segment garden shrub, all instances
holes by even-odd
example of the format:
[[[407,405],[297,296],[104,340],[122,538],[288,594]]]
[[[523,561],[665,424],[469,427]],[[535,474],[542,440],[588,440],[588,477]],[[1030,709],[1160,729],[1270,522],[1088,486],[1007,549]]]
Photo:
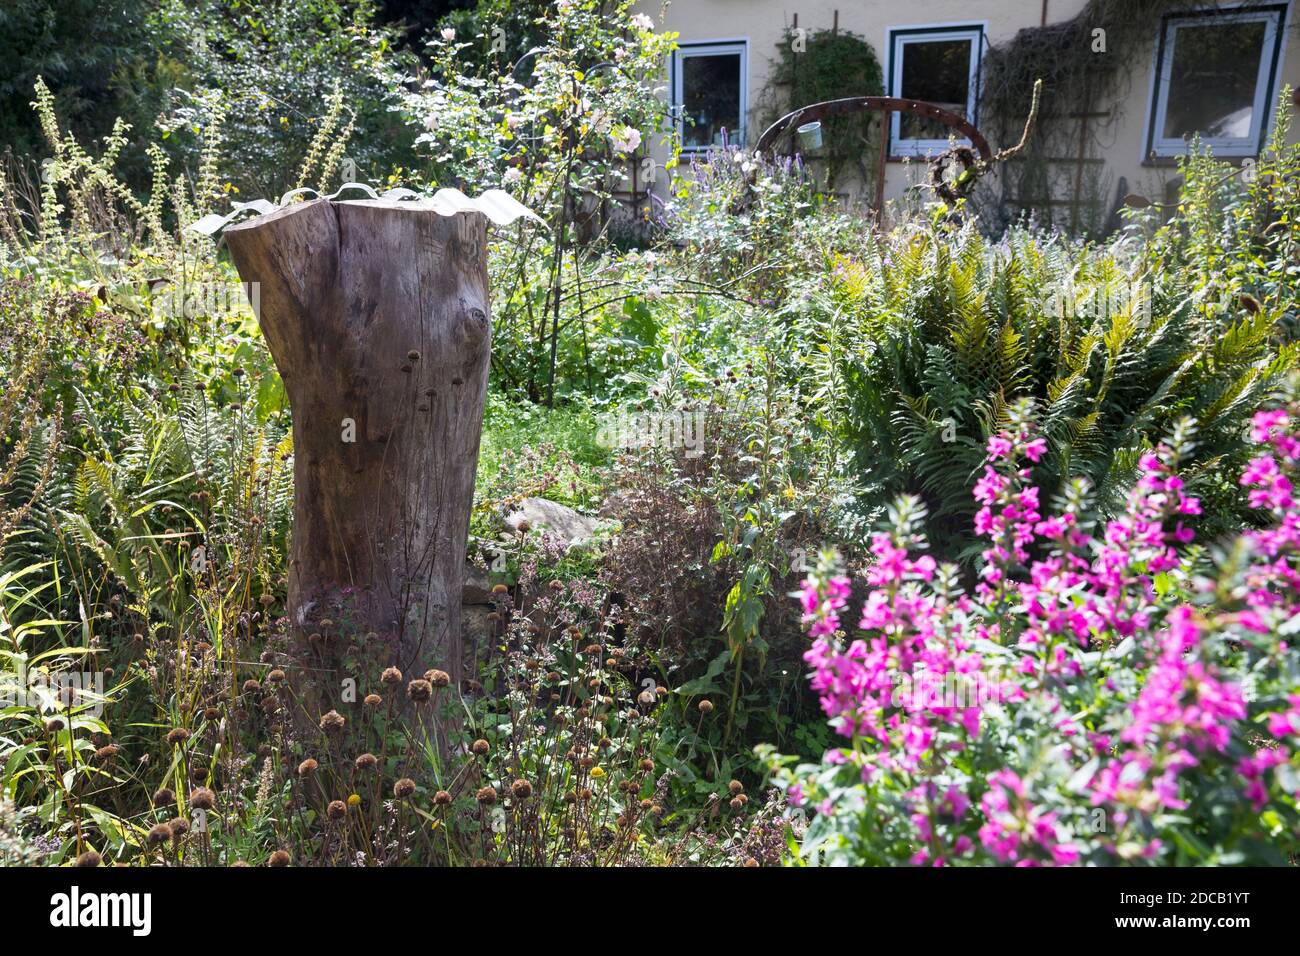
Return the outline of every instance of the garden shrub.
[[[1261,510],[1264,527],[1219,544],[1195,545],[1188,521],[1203,510],[1178,473],[1194,441],[1189,420],[1139,461],[1137,479],[1118,517],[1095,523],[1083,479],[1071,482],[1064,497],[1051,508],[1034,479],[1049,447],[1024,402],[1012,409],[1009,428],[989,439],[985,467],[975,489],[975,529],[986,542],[978,585],[965,589],[954,566],[927,554],[918,501],[903,498],[892,512],[893,530],[875,535],[854,638],[842,618],[854,590],[852,580],[826,564],[803,585],[802,606],[813,644],[806,656],[824,711],[848,745],[829,750],[822,762],[793,769],[776,757],[789,803],[810,817],[799,854],[804,860],[857,864],[1294,863],[1299,841],[1300,656],[1289,638],[1299,596],[1295,574],[1300,516],[1291,490],[1300,455],[1294,424],[1300,404],[1255,413],[1249,434],[1256,454],[1239,479],[1251,507]]]
[[[1039,402],[1039,426],[1049,448],[1036,473],[1046,498],[1059,492],[1070,475],[1089,478],[1103,514],[1115,514],[1142,454],[1183,415],[1194,417],[1199,441],[1184,465],[1185,477],[1211,505],[1197,523],[1212,536],[1251,520],[1222,477],[1244,462],[1246,417],[1295,364],[1295,294],[1289,266],[1297,239],[1295,183],[1300,176],[1300,151],[1276,139],[1257,179],[1246,185],[1225,178],[1223,165],[1198,156],[1186,161],[1181,210],[1148,240],[1127,233],[1095,247],[1025,228],[1013,228],[997,243],[982,236],[974,225],[907,225],[868,243],[858,255],[834,257],[829,264],[830,295],[808,295],[804,325],[817,342],[834,321],[841,332],[839,358],[844,384],[840,420],[864,487],[863,502],[879,510],[898,493],[918,494],[928,508],[927,531],[938,548],[968,560],[977,552],[966,532],[974,509],[969,501],[987,438],[1005,426],[1010,405],[1023,396]]]

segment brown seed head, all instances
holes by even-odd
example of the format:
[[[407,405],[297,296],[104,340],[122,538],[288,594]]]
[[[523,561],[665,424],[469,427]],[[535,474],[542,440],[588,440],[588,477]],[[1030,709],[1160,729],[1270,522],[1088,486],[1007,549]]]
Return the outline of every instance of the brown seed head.
[[[377,766],[378,762],[377,757],[370,753],[364,753],[355,758],[354,765],[358,771],[367,772],[372,770]]]

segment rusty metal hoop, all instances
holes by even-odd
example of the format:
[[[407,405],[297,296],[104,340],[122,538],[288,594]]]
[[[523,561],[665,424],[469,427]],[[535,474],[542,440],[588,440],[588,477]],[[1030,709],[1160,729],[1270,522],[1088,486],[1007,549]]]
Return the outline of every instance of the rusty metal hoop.
[[[869,111],[883,112],[887,115],[894,112],[914,113],[925,116],[959,132],[970,141],[986,163],[993,158],[988,142],[973,124],[960,115],[928,102],[894,97],[867,96],[843,98],[815,103],[792,111],[779,119],[766,129],[756,144],[756,152],[769,153],[784,133],[800,124],[823,120],[831,117]]]
[[[802,124],[837,116],[872,111],[883,113],[886,119],[894,112],[920,114],[957,131],[967,138],[986,164],[994,159],[987,141],[973,124],[960,115],[929,102],[895,97],[868,96],[843,98],[815,103],[795,110],[780,118],[765,130],[755,147],[757,154],[769,154],[783,135]],[[875,202],[877,223],[883,222],[884,205],[883,201],[888,138],[887,131],[882,131],[879,161],[876,177]],[[964,166],[969,169],[974,162],[968,150],[963,149],[958,155]],[[932,171],[937,181],[942,175]]]

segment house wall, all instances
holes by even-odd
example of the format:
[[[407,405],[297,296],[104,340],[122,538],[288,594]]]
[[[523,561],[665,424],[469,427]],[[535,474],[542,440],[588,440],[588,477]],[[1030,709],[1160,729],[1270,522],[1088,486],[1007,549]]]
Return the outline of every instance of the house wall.
[[[860,35],[872,44],[889,84],[890,30],[930,25],[983,24],[987,46],[998,46],[1012,39],[1021,28],[1041,26],[1044,6],[1048,24],[1072,19],[1086,6],[1087,0],[975,0],[895,0],[891,2],[838,0],[679,0],[665,4],[660,0],[642,0],[635,9],[652,17],[660,28],[679,33],[679,43],[742,39],[747,41],[748,145],[754,145],[766,120],[757,110],[777,56],[777,46],[798,14],[798,26],[813,32],[833,26],[838,11],[838,28]],[[1170,163],[1154,164],[1145,154],[1155,66],[1155,36],[1141,49],[1116,102],[1096,105],[1116,111],[1115,119],[1089,131],[1087,153],[1104,160],[1101,176],[1111,204],[1121,176],[1126,180],[1129,192],[1138,192],[1160,201],[1167,182],[1177,173]],[[1291,0],[1288,10],[1278,88],[1285,84],[1300,89],[1300,39],[1297,34],[1296,0]],[[924,161],[891,161],[887,164],[885,200],[899,199],[909,185],[927,179]],[[858,185],[848,190],[860,198],[871,199],[875,184]],[[651,153],[660,163],[669,156],[666,147],[655,142]],[[1009,144],[997,142],[994,129],[982,128],[994,149]]]

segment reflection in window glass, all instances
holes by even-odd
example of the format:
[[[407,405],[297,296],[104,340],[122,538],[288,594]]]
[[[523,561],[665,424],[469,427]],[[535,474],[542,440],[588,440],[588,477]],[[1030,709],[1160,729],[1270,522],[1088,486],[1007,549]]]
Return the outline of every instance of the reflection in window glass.
[[[901,83],[898,95],[904,98],[926,101],[967,117],[970,92],[972,40],[963,39],[914,41],[902,44]],[[900,135],[903,139],[946,140],[950,132],[947,128],[931,119],[914,114],[901,114]]]
[[[739,53],[688,55],[681,58],[681,105],[683,120],[683,147],[698,148],[721,144],[724,129],[730,142],[739,142],[741,138],[741,57]]]
[[[1185,24],[1172,31],[1173,55],[1169,77],[1163,137],[1173,139],[1187,137],[1195,133],[1217,138],[1246,138],[1251,134],[1261,59],[1264,54],[1267,26],[1261,19],[1235,23]]]

